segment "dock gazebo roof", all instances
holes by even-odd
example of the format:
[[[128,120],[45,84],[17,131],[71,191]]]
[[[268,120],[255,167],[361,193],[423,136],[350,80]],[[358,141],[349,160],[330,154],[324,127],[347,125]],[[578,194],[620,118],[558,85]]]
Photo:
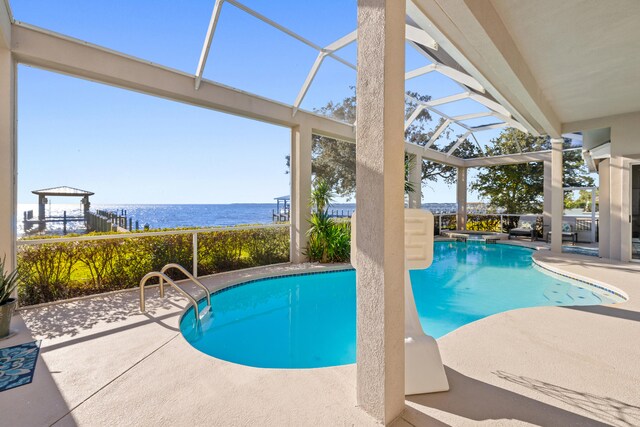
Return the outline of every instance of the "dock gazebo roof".
[[[67,196],[78,197],[91,196],[95,194],[95,193],[88,191],[75,188],[67,186],[61,186],[57,187],[31,191],[32,193],[37,195],[44,196],[61,196],[65,197]]]

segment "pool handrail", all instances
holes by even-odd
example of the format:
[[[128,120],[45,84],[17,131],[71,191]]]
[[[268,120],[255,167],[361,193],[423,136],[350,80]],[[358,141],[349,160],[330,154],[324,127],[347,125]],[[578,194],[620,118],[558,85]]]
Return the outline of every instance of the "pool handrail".
[[[168,270],[172,269],[176,269],[183,273],[187,278],[196,284],[196,285],[204,290],[207,300],[207,304],[210,308],[211,304],[210,292],[208,288],[204,285],[196,278],[182,266],[176,263],[169,263],[164,266],[160,271],[164,276]],[[160,296],[164,298],[164,287],[163,278],[161,277],[159,282],[160,288]]]
[[[144,313],[145,311],[145,291],[144,291],[146,282],[153,277],[157,277],[161,279],[166,281],[169,285],[173,286],[177,291],[187,298],[194,309],[194,313],[197,323],[200,320],[199,315],[199,310],[197,301],[188,293],[177,285],[173,280],[163,273],[157,272],[150,272],[143,277],[140,282],[140,311]]]

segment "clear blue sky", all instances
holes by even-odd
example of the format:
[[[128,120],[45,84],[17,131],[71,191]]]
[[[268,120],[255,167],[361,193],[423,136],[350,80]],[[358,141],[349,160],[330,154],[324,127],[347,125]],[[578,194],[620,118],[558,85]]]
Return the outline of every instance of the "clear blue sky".
[[[261,123],[24,66],[19,67],[19,203],[35,203],[31,190],[60,185],[74,186],[96,192],[93,203],[204,203],[271,202],[274,197],[289,193],[289,177],[285,173],[284,157],[289,153],[289,129]],[[195,71],[214,0],[171,1],[167,0],[103,1],[69,0],[11,0],[16,19],[190,73]],[[287,103],[293,102],[317,53],[312,49],[257,20],[229,4],[224,4],[206,68],[205,78]],[[356,2],[343,0],[307,1],[284,0],[272,2],[244,0],[244,3],[320,45],[325,45],[353,30],[356,24]],[[302,107],[309,110],[348,96],[355,81],[354,71],[329,58],[325,61]],[[434,72],[408,82],[407,88],[436,98],[461,91],[450,81]],[[424,189],[424,202],[454,202],[454,193],[444,184],[427,183]],[[446,115],[485,110],[477,104],[467,108],[462,104],[441,106]],[[409,48],[407,49],[407,70],[429,63]],[[355,45],[340,52],[344,58],[355,62]],[[497,130],[482,134],[481,143],[496,135]]]

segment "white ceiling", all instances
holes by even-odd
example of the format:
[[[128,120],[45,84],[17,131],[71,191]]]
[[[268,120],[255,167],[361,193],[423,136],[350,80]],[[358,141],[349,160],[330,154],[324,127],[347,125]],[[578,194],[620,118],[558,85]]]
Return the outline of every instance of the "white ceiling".
[[[561,122],[565,123],[624,113],[640,111],[640,0],[491,0],[495,8],[525,60],[540,89]]]

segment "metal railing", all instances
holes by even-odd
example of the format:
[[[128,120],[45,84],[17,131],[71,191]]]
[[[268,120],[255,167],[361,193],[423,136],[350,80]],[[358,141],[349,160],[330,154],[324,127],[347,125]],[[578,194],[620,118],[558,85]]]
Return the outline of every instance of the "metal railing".
[[[515,219],[524,216],[535,217],[539,223],[542,220],[543,216],[542,214],[520,214],[498,213],[470,213],[466,215],[467,228],[469,224],[480,218],[487,219],[491,219],[497,222],[494,227],[495,229],[488,230],[482,229],[477,231],[490,231],[507,232],[512,228],[516,227],[517,223]],[[457,229],[458,219],[458,213],[451,213],[449,214],[438,214],[434,215],[434,221],[436,225],[436,234],[440,234],[440,230],[453,230]],[[543,224],[539,224],[540,231]]]
[[[199,310],[197,301],[187,292],[181,288],[170,278],[163,273],[157,272],[150,272],[143,277],[140,282],[140,311],[144,313],[146,311],[145,304],[145,285],[148,280],[155,277],[159,278],[167,282],[170,286],[174,287],[177,291],[188,299],[194,310],[194,313],[197,323],[200,319]],[[210,308],[210,301],[208,306]]]
[[[168,236],[190,234],[192,235],[193,264],[191,273],[194,278],[198,278],[198,234],[205,233],[228,232],[248,230],[290,228],[290,224],[269,224],[265,225],[257,225],[201,228],[178,230],[143,232],[122,233],[91,236],[63,237],[55,237],[39,239],[17,240],[16,246],[31,246],[47,244],[97,241],[102,240],[127,239],[134,239],[138,238]]]
[[[171,263],[164,266],[160,271],[164,275],[168,270],[172,269],[176,269],[183,273],[186,277],[199,287],[204,290],[207,300],[207,305],[211,307],[211,302],[210,293],[209,289],[204,285],[184,268],[180,265],[175,263]],[[164,297],[164,281],[163,277],[159,277],[159,281],[160,297]]]
[[[468,230],[485,231],[495,231],[505,233],[509,232],[513,228],[517,227],[518,219],[523,216],[532,217],[536,217],[536,229],[539,237],[545,238],[544,234],[549,230],[543,223],[543,214],[521,214],[499,213],[468,213],[466,222]],[[563,222],[567,222],[573,226],[575,232],[582,233],[589,233],[589,238],[584,242],[596,242],[598,238],[599,219],[590,217],[590,213],[587,213],[583,216],[567,216],[563,215]],[[435,234],[438,235],[441,230],[456,230],[458,222],[458,213],[450,213],[448,214],[435,214]],[[490,224],[492,220],[495,224]]]

